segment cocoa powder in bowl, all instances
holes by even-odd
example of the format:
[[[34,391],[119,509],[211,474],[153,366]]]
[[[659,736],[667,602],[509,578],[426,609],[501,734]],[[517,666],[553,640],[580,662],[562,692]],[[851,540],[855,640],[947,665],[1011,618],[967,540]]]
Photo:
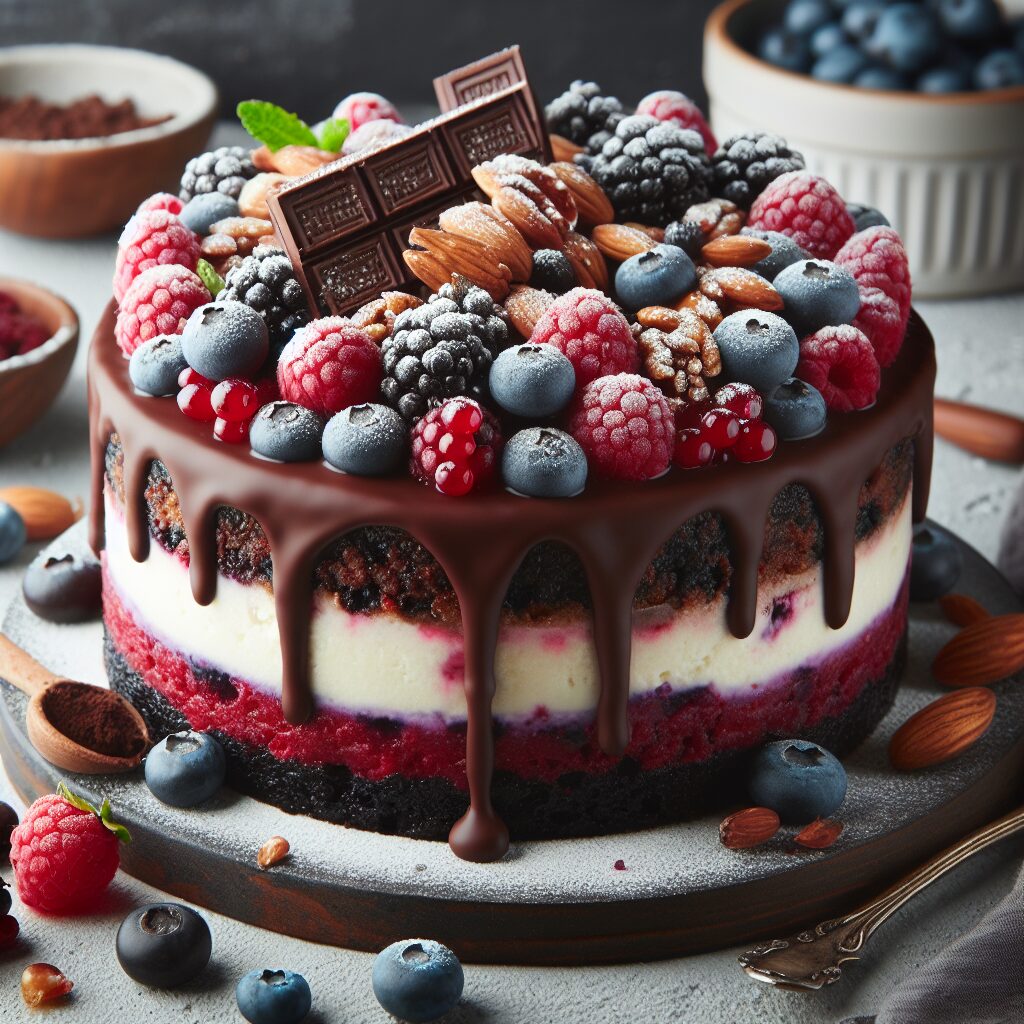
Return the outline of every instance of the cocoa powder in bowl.
[[[169,119],[170,115],[143,118],[130,98],[113,104],[96,95],[87,96],[65,105],[46,102],[38,97],[29,95],[18,97],[0,97],[0,138],[41,141],[106,137],[159,124]]]
[[[137,723],[124,706],[120,697],[112,692],[101,688],[65,681],[51,684],[40,699],[43,712],[52,725],[70,740],[91,750],[108,756],[130,758],[139,756],[145,749],[145,738],[140,736]]]

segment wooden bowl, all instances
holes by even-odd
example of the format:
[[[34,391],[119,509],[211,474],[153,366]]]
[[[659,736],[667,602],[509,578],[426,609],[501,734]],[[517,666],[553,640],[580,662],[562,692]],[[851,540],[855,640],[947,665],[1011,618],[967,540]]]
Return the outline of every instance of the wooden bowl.
[[[85,45],[43,45],[0,49],[0,95],[17,96],[32,94],[62,105],[94,93],[113,103],[131,97],[143,117],[170,115],[169,120],[155,126],[101,138],[51,141],[0,140],[0,227],[37,237],[76,238],[121,228],[144,198],[158,191],[177,191],[184,163],[204,149],[216,115],[218,96],[212,81],[202,73],[173,59],[130,49]]]
[[[73,308],[63,299],[43,288],[25,281],[0,277],[0,290],[14,297],[23,311],[37,318],[47,327],[50,337],[44,344],[26,354],[0,361],[0,446],[5,445],[23,432],[45,413],[61,389],[75,357],[79,333],[79,319]]]

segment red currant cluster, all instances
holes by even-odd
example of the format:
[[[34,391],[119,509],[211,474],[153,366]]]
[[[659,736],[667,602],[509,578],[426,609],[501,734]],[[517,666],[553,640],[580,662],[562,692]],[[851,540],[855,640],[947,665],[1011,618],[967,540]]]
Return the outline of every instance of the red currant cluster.
[[[213,433],[215,438],[226,443],[241,443],[248,439],[250,422],[262,406],[279,398],[276,381],[271,377],[255,382],[239,378],[230,378],[218,383],[206,378],[187,366],[178,377],[177,404],[182,413],[194,421],[214,424]]]
[[[418,479],[435,485],[438,491],[449,496],[462,496],[493,479],[502,443],[499,427],[495,418],[472,399],[460,397],[450,399],[417,422],[411,433],[411,472]]]
[[[673,460],[677,466],[689,469],[735,461],[746,463],[765,461],[773,455],[777,446],[777,436],[773,428],[761,419],[763,408],[762,395],[751,386],[733,382],[720,388],[712,399],[691,405],[676,416],[677,434]]]

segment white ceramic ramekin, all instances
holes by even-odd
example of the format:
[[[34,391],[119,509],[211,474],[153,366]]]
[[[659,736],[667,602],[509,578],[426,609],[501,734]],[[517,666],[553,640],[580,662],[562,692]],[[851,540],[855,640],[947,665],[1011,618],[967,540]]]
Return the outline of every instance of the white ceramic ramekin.
[[[706,24],[704,44],[704,79],[709,94],[712,126],[720,141],[737,132],[757,130],[779,133],[804,154],[809,169],[828,178],[847,200],[874,205],[887,216],[906,241],[916,295],[921,297],[964,296],[1024,287],[1024,87],[996,91],[939,96],[869,90],[827,83],[779,69],[755,57],[747,48],[765,25],[777,22],[782,5],[771,0],[729,0],[714,11]]]

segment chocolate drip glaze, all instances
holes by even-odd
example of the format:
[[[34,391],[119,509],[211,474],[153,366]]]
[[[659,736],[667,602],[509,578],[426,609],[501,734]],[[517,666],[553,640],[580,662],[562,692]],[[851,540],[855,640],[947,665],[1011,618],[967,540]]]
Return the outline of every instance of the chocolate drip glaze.
[[[494,764],[491,707],[495,687],[494,662],[503,597],[521,560],[541,540],[561,541],[578,555],[590,585],[594,619],[594,640],[601,682],[596,731],[603,751],[620,757],[629,742],[628,701],[633,596],[642,575],[667,537],[689,518],[706,511],[720,512],[728,530],[732,555],[727,619],[730,631],[739,639],[750,634],[756,621],[758,573],[765,526],[773,498],[787,483],[805,484],[820,510],[826,542],[823,561],[826,617],[833,629],[845,623],[852,599],[856,515],[860,489],[893,444],[915,438],[914,519],[919,522],[926,510],[932,455],[932,397],[935,371],[934,342],[915,313],[899,360],[885,372],[877,404],[867,412],[832,416],[825,432],[814,439],[782,445],[772,460],[754,465],[729,464],[699,471],[672,470],[660,479],[641,484],[591,480],[582,496],[566,500],[524,499],[500,492],[449,499],[408,478],[383,480],[339,475],[319,464],[275,464],[256,459],[242,446],[225,445],[213,439],[208,425],[187,420],[171,400],[139,397],[130,386],[126,364],[113,340],[114,308],[111,304],[94,337],[89,360],[90,423],[92,458],[91,544],[98,553],[104,543],[104,453],[110,433],[117,432],[123,447],[129,549],[138,561],[148,557],[149,538],[144,496],[148,466],[158,458],[166,467],[178,496],[190,554],[190,579],[196,602],[207,605],[217,593],[216,512],[220,506],[236,506],[260,522],[272,551],[274,593],[282,655],[282,704],[288,722],[305,722],[315,711],[308,670],[308,644],[314,569],[319,554],[334,538],[362,526],[381,525],[404,529],[432,552],[451,581],[460,605],[464,633],[469,809],[451,830],[450,845],[459,857],[483,861],[499,859],[508,847],[508,831],[492,807],[490,790]]]

